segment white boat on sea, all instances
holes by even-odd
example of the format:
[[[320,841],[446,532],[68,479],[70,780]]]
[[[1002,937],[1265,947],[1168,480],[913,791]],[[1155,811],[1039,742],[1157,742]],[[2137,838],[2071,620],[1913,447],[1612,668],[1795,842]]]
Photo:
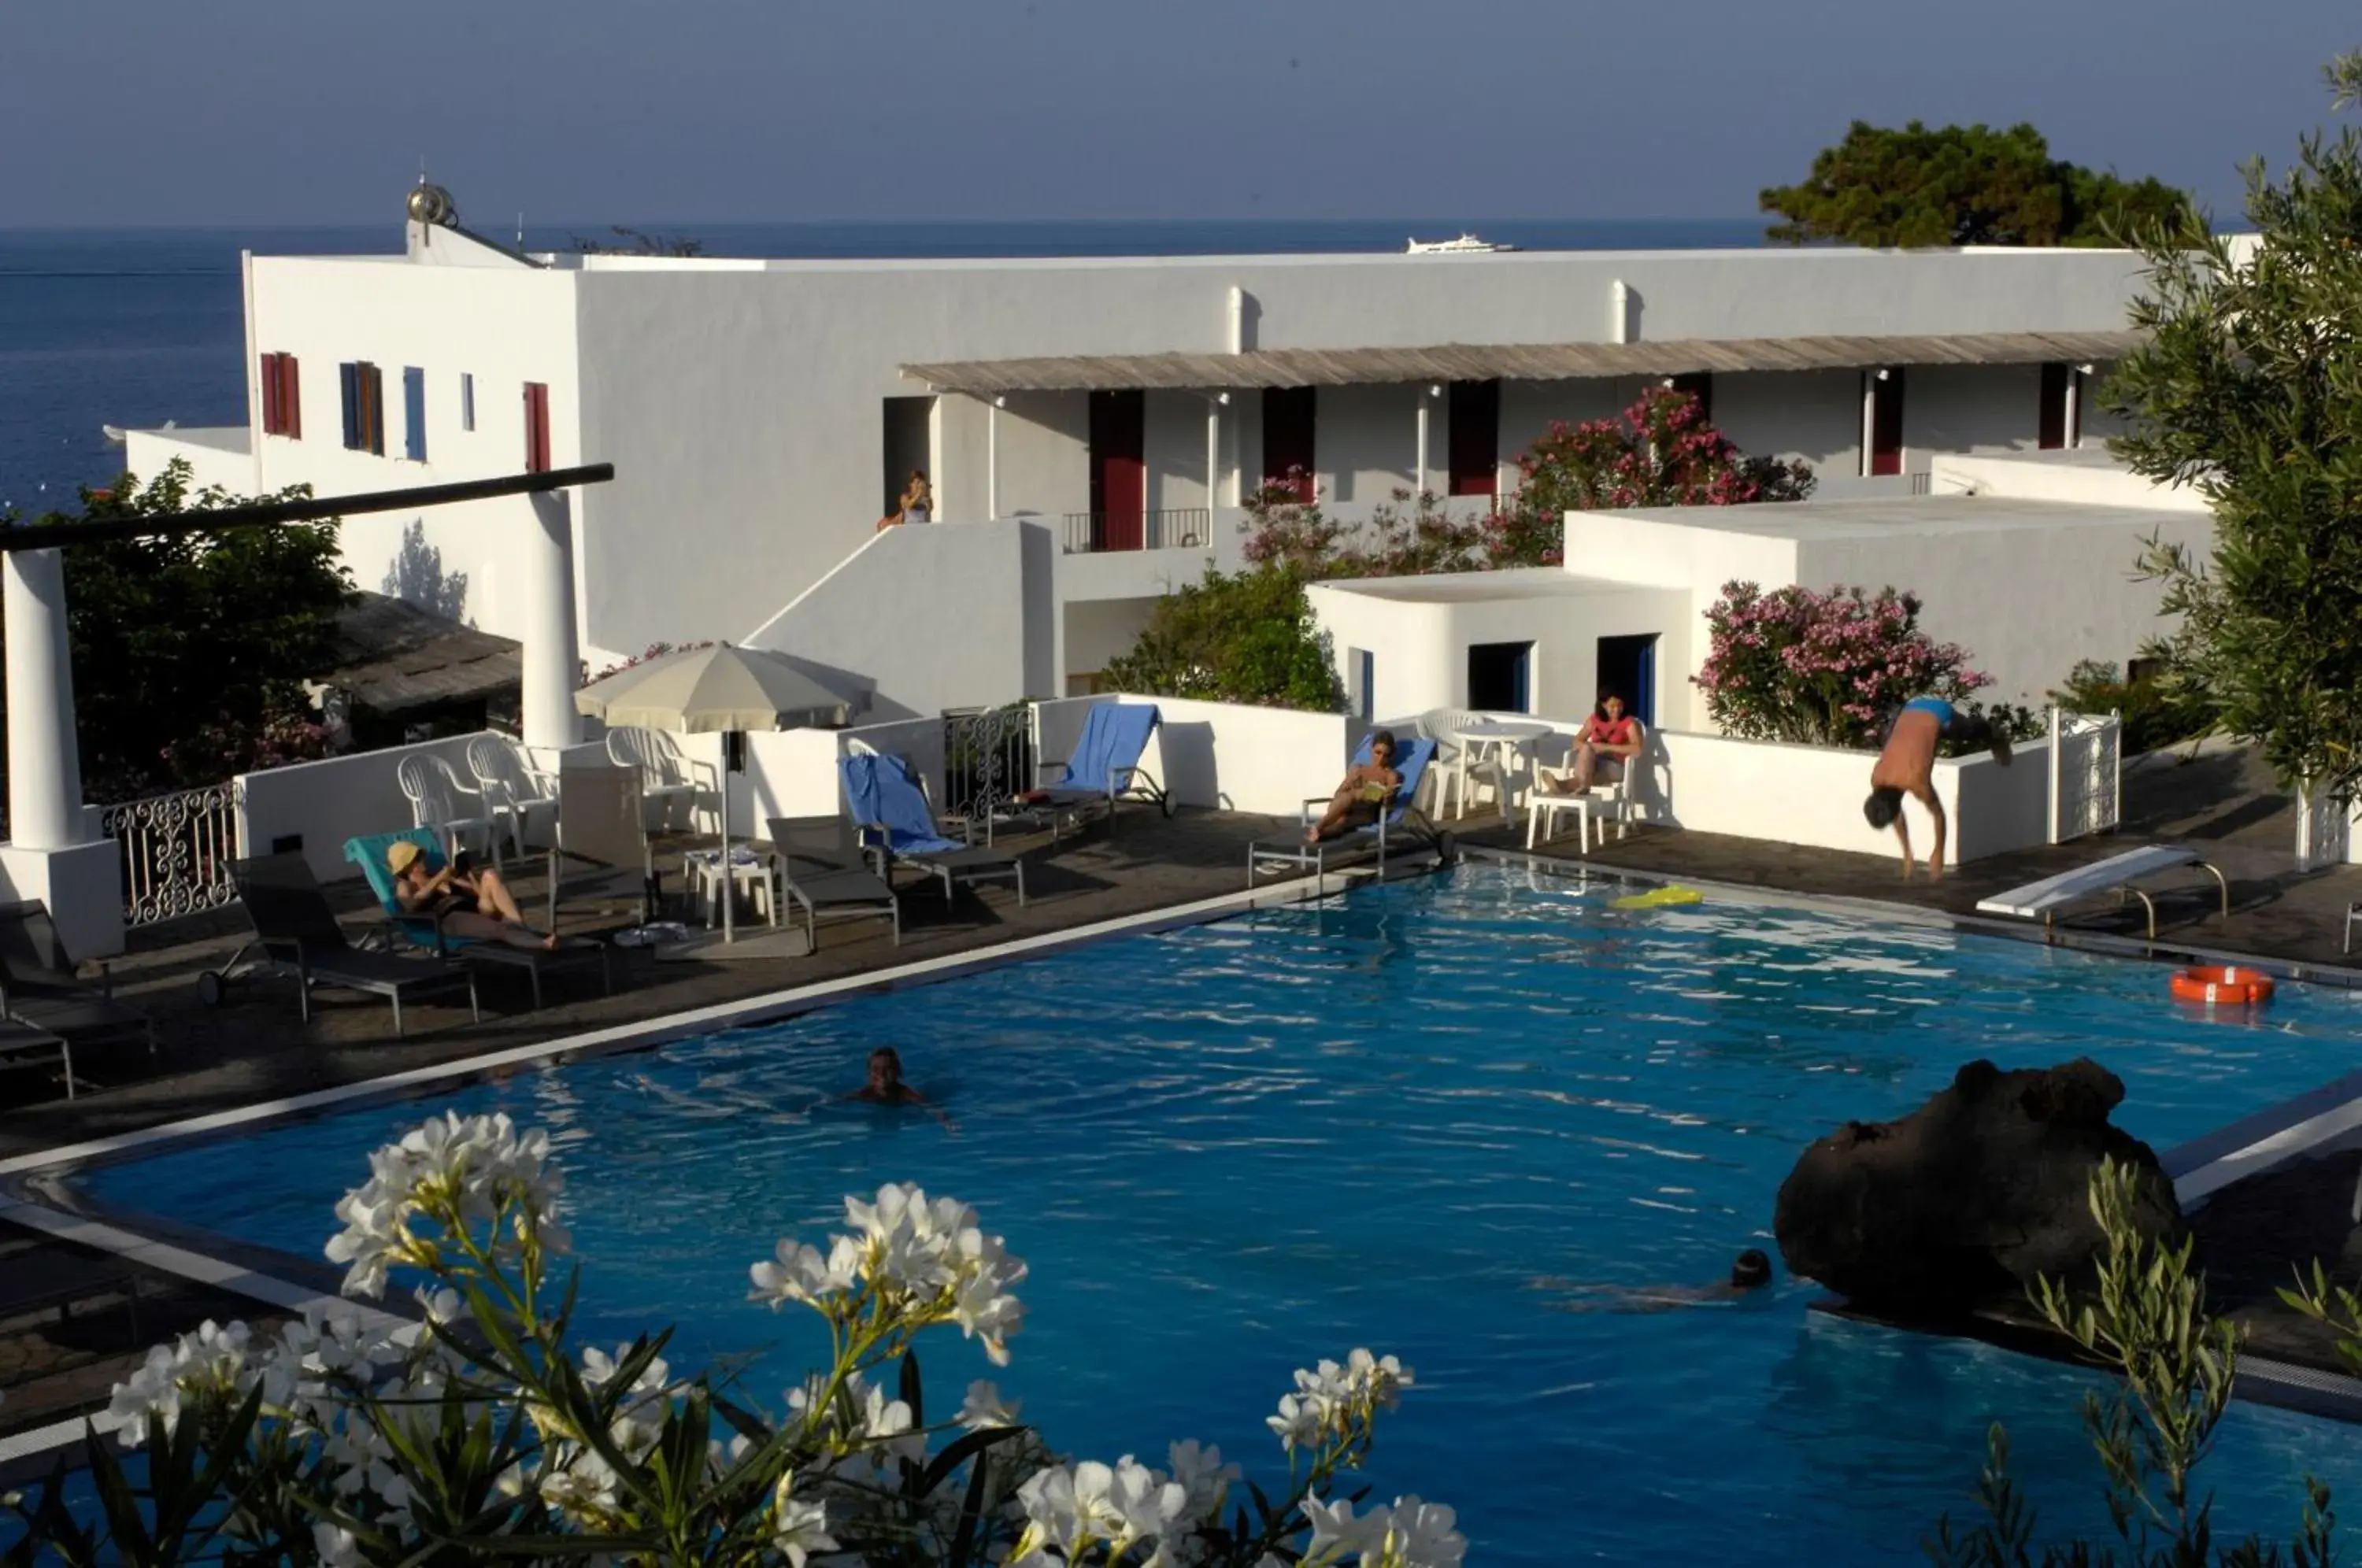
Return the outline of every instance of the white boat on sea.
[[[1516,246],[1487,241],[1473,234],[1464,232],[1454,239],[1424,241],[1413,237],[1407,240],[1407,254],[1468,254],[1510,252],[1521,248]]]

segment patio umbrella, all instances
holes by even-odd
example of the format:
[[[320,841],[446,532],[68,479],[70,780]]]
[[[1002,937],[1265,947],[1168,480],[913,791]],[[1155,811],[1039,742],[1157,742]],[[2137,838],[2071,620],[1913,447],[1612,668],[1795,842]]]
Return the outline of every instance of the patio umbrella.
[[[822,684],[795,661],[770,651],[719,644],[662,655],[608,676],[577,691],[577,709],[611,725],[706,734],[842,726],[849,722],[858,701]],[[734,883],[730,858],[729,792],[726,762],[720,788],[721,873],[724,943],[734,942]]]

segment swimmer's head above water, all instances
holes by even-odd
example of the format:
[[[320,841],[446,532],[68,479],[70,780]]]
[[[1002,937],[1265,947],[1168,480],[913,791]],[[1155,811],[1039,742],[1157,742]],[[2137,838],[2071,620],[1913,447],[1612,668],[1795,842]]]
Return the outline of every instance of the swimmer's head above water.
[[[876,1048],[869,1055],[867,1066],[869,1089],[878,1091],[891,1091],[900,1087],[902,1069],[898,1052],[892,1046]]]
[[[1759,1249],[1749,1248],[1739,1253],[1734,1263],[1730,1276],[1731,1285],[1741,1289],[1751,1289],[1770,1283],[1772,1276],[1772,1265],[1766,1253]]]

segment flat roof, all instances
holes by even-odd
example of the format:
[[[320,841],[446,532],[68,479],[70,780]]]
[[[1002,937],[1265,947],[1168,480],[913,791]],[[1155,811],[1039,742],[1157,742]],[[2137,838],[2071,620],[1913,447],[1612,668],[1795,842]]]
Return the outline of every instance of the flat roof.
[[[2189,513],[2176,510],[1951,492],[1924,495],[1770,503],[1727,507],[1669,507],[1604,511],[1594,514],[1675,526],[1805,542],[1917,534],[1994,533],[2066,527],[2137,527],[2145,530],[2187,523]]]
[[[248,426],[193,427],[172,425],[155,427],[135,427],[127,433],[161,437],[184,445],[245,456],[251,451],[250,434]]]
[[[900,373],[936,391],[978,394],[1089,390],[1238,388],[1496,380],[1542,381],[1705,372],[1791,371],[1892,365],[1975,365],[2105,361],[2122,359],[2146,340],[2136,331],[1898,336],[1828,336],[1511,345],[1455,345],[1398,348],[1275,349],[1230,354],[1168,352],[1127,355],[1044,357],[904,364]]]
[[[1663,586],[1587,577],[1556,568],[1543,567],[1385,578],[1335,580],[1315,584],[1314,588],[1336,590],[1368,597],[1408,602],[1438,603],[1574,597],[1610,593],[1683,591]]]

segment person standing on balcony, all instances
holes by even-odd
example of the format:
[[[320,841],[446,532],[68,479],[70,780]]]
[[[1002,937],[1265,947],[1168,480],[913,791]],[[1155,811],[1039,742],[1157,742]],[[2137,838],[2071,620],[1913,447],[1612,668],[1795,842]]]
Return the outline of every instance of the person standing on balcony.
[[[1948,700],[1926,695],[1907,701],[1889,723],[1883,745],[1871,775],[1872,790],[1864,805],[1865,818],[1874,831],[1893,826],[1903,849],[1903,876],[1908,880],[1914,869],[1913,852],[1901,802],[1906,793],[1918,800],[1930,814],[1934,843],[1926,865],[1930,879],[1941,877],[1948,830],[1947,816],[1933,787],[1933,765],[1940,742],[1948,737],[1969,746],[1988,746],[1996,762],[2006,767],[2012,759],[2010,743],[1984,715],[1960,712]]]

